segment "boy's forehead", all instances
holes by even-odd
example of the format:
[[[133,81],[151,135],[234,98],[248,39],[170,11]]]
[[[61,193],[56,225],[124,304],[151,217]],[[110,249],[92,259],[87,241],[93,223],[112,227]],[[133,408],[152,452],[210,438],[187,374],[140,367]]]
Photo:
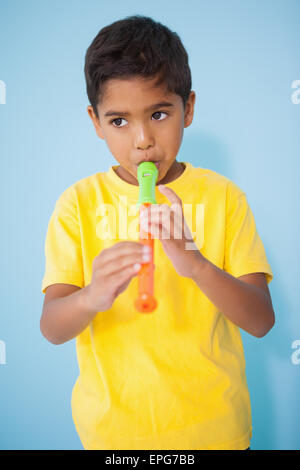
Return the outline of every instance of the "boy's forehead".
[[[142,106],[144,108],[163,101],[171,102],[175,105],[180,102],[180,96],[174,93],[168,91],[165,84],[157,86],[154,79],[150,80],[151,79],[130,78],[132,79],[111,79],[105,83],[101,103],[99,104],[99,108],[103,114],[104,113],[111,108],[126,109],[138,107]]]

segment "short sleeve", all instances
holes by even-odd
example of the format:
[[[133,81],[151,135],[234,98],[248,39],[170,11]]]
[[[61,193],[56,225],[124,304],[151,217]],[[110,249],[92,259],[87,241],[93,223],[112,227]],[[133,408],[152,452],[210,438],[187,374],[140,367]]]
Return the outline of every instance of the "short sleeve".
[[[273,278],[273,273],[267,259],[263,243],[257,231],[254,216],[247,200],[246,194],[239,189],[232,181],[227,190],[226,215],[225,250],[224,261],[224,270],[235,277],[238,277],[247,274],[257,272],[263,272],[266,276],[267,283],[270,283]]]
[[[42,282],[42,293],[44,293],[47,286],[57,283],[63,283],[72,284],[80,287],[84,287],[81,239],[75,192],[72,187],[64,191],[57,201],[55,207],[48,224],[44,250],[45,256],[45,270]]]

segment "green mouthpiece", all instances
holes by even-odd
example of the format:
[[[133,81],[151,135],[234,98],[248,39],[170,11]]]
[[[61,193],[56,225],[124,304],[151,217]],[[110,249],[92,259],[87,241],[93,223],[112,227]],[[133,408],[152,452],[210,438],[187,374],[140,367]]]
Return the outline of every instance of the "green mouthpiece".
[[[139,197],[137,205],[139,208],[140,204],[147,203],[157,204],[155,197],[155,187],[158,175],[158,170],[156,166],[153,162],[142,162],[138,167],[137,172],[137,176],[139,183]]]

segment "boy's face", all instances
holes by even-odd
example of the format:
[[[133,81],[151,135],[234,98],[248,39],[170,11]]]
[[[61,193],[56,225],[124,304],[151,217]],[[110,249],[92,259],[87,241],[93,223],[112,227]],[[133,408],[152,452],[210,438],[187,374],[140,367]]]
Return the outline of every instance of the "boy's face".
[[[164,87],[154,88],[154,80],[147,80],[139,78],[133,78],[126,80],[122,79],[112,79],[106,82],[104,95],[102,101],[97,107],[99,120],[95,114],[91,105],[86,108],[93,122],[98,136],[105,140],[112,154],[120,165],[117,170],[117,174],[124,180],[133,185],[138,185],[137,170],[139,163],[146,161],[158,162],[158,172],[157,184],[162,184],[170,182],[177,178],[183,171],[182,165],[175,160],[180,147],[183,135],[183,129],[191,124],[193,118],[195,98],[195,92],[192,91],[184,110],[182,99],[178,94],[165,92]]]

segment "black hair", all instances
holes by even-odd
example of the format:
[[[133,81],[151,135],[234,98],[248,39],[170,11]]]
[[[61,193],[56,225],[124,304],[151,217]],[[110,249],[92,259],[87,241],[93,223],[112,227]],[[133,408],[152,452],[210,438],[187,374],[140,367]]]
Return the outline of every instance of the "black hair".
[[[86,81],[87,95],[95,113],[98,118],[97,105],[101,103],[105,90],[104,86],[107,81],[114,78],[125,79],[136,77],[147,79],[156,79],[155,86],[165,85],[168,92],[174,92],[182,97],[184,109],[191,91],[191,73],[188,62],[188,55],[177,33],[172,31],[167,27],[149,17],[138,15],[124,18],[102,28],[93,40],[86,52],[84,70]]]

